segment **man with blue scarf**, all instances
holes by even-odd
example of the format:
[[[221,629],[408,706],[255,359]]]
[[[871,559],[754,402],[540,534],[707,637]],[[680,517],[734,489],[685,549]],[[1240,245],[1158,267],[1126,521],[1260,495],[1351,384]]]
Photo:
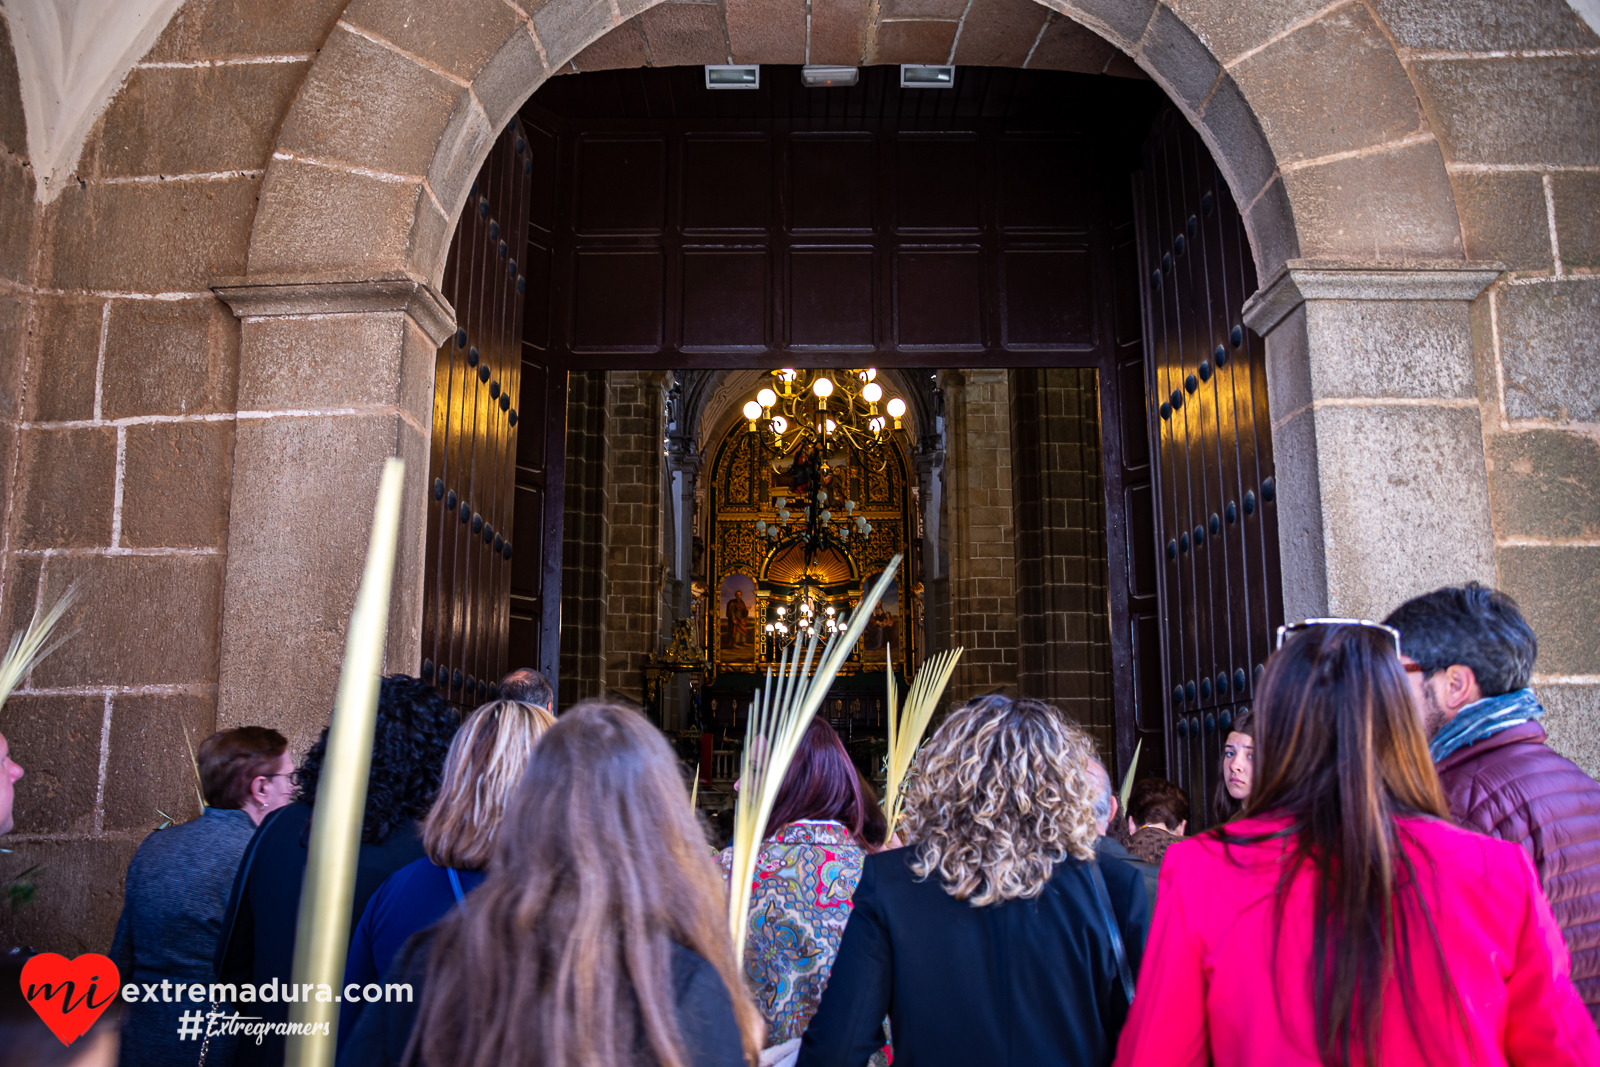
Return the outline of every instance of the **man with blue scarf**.
[[[1529,687],[1538,641],[1511,597],[1473,582],[1463,587],[1447,587],[1406,602],[1384,621],[1401,632],[1401,657],[1430,741],[1430,751],[1453,816],[1462,826],[1521,844],[1530,852],[1572,956],[1572,977],[1596,1021],[1600,1024],[1600,783],[1547,746],[1541,720],[1544,710]]]

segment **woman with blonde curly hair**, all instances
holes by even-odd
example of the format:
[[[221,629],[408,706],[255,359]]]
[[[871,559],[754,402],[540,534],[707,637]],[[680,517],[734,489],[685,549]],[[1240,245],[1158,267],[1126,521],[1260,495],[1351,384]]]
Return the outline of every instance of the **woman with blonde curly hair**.
[[[1146,894],[1136,869],[1112,857],[1096,861],[1094,743],[1056,708],[1036,701],[988,695],[951,713],[920,753],[901,825],[910,847],[867,857],[829,984],[802,1044],[798,1067],[860,1067],[882,1043],[881,1021],[891,1021],[896,1067],[1039,1063],[1110,1064],[1129,1003],[1145,935]]]

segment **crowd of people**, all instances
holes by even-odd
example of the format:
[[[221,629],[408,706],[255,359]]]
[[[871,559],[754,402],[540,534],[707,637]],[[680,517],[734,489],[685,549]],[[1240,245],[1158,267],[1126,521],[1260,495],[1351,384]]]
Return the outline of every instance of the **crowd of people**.
[[[893,834],[875,793],[826,721],[813,721],[784,779],[759,848],[743,959],[736,959],[726,923],[731,851],[713,852],[665,737],[629,706],[589,701],[555,717],[551,689],[534,671],[518,671],[463,721],[430,685],[399,675],[383,679],[352,908],[346,983],[410,983],[415,999],[341,1004],[339,1066],[847,1067],[1049,1063],[1165,1065],[1600,1064],[1600,784],[1548,747],[1531,681],[1538,642],[1510,598],[1475,584],[1414,598],[1384,621],[1314,620],[1282,628],[1250,708],[1226,722],[1214,796],[1196,799],[1159,777],[1135,781],[1123,811],[1090,735],[1051,704],[993,693],[949,711],[920,749]],[[287,983],[327,733],[294,768],[280,733],[248,726],[216,734],[199,748],[203,817],[150,835],[132,860],[112,955],[127,982]],[[122,1064],[281,1064],[284,1040],[178,1042],[175,1004],[137,1002],[120,1013]],[[0,999],[0,1061],[19,1064],[26,1022]],[[0,740],[0,832],[10,829],[12,785],[22,774]],[[1192,799],[1210,805],[1208,830],[1192,834]],[[251,1016],[287,1019],[288,1004],[251,1004]]]

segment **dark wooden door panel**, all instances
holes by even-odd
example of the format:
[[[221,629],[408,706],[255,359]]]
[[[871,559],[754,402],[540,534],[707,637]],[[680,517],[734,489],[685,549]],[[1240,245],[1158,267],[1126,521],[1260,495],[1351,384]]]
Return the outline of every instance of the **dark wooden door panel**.
[[[442,291],[456,310],[458,330],[437,352],[424,595],[421,674],[460,705],[472,708],[493,694],[510,655],[511,595],[515,568],[517,421],[516,398],[521,394],[523,311],[527,282],[517,261],[524,255],[532,171],[529,145],[515,119],[497,142],[471,191],[447,259]]]
[[[1153,510],[1162,550],[1158,570],[1163,704],[1168,762],[1195,803],[1193,826],[1203,826],[1229,724],[1248,706],[1282,608],[1263,342],[1242,325],[1241,308],[1256,287],[1253,259],[1232,195],[1197,135],[1176,112],[1166,109],[1146,143],[1143,170],[1136,180],[1139,261],[1145,281],[1146,365],[1154,439]]]

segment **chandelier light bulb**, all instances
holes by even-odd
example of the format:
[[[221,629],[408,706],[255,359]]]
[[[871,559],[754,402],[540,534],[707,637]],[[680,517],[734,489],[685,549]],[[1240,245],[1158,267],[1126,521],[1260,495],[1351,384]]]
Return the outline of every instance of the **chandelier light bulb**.
[[[862,388],[862,398],[869,403],[876,403],[882,398],[882,387],[874,382],[870,382]]]
[[[787,628],[785,624],[781,622],[775,624],[776,628],[779,633],[787,633]]]
[[[793,368],[782,368],[777,375],[780,381],[789,382],[793,382],[797,377],[797,371]]]
[[[782,415],[773,417],[771,421],[771,428],[774,433],[781,435],[787,430],[788,424],[786,419]]]
[[[773,623],[768,623],[765,627],[765,632],[770,634],[775,632],[775,627]]]
[[[760,534],[765,535],[768,527],[766,522],[763,520],[759,520],[756,525],[757,532]]]
[[[826,608],[826,614],[830,616],[835,615],[835,608],[831,605]]]
[[[773,406],[777,400],[777,396],[775,392],[769,388],[763,388],[758,393],[756,398],[761,407],[765,408],[769,408]]]
[[[786,607],[780,606],[776,608],[777,614],[781,619],[786,613]]]
[[[837,429],[837,425],[835,421],[831,419],[825,420],[826,432],[829,434],[833,434]]]
[[[876,368],[868,368],[859,374],[860,379],[864,382],[870,383],[875,381],[877,373]]]
[[[820,398],[825,399],[831,396],[834,388],[833,383],[830,379],[824,376],[819,376],[813,384],[813,390],[816,396]]]
[[[746,402],[743,407],[743,413],[747,420],[753,421],[761,416],[762,412],[762,407],[756,401],[752,400]]]
[[[881,432],[887,426],[887,420],[880,415],[869,420],[868,427],[875,433]]]
[[[857,505],[855,501],[851,500],[847,500],[844,505],[847,513],[853,512]]]
[[[905,414],[906,408],[906,403],[902,398],[894,397],[888,401],[886,409],[891,417],[900,418]]]

